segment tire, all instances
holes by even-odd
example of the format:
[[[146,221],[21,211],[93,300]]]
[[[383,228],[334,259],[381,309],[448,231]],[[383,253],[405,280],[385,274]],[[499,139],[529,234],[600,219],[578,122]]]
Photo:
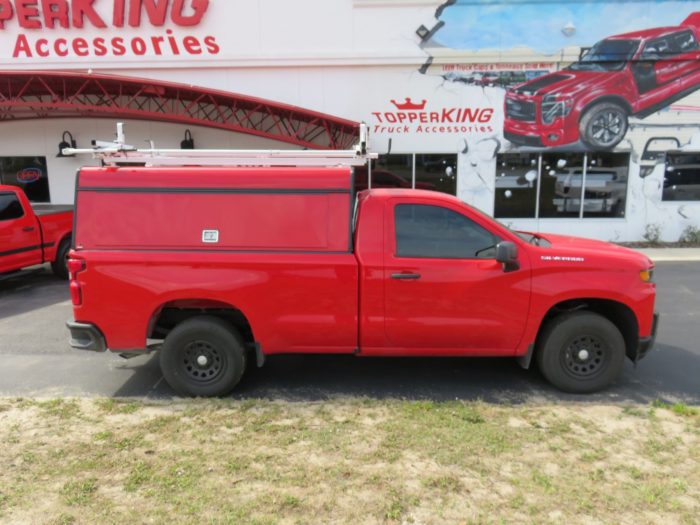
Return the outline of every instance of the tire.
[[[163,375],[170,386],[179,394],[186,396],[214,397],[228,395],[239,382],[245,369],[246,361],[244,342],[238,333],[227,323],[218,318],[209,316],[201,316],[188,319],[175,327],[166,337],[160,353],[160,365]],[[198,358],[204,358],[200,363]]]
[[[579,123],[579,131],[582,142],[588,147],[594,150],[611,150],[623,139],[627,132],[628,126],[628,115],[626,110],[618,104],[611,102],[602,102],[594,105],[586,111]]]
[[[71,244],[70,238],[62,240],[57,250],[55,260],[51,263],[52,269],[55,275],[62,279],[68,279],[69,273],[67,264],[68,262],[68,255],[70,250]]]
[[[597,314],[589,312],[574,312],[559,316],[548,323],[538,338],[538,346],[536,356],[539,369],[548,381],[556,387],[568,393],[589,393],[598,391],[610,385],[621,373],[625,356],[625,342],[618,328],[609,320]]]

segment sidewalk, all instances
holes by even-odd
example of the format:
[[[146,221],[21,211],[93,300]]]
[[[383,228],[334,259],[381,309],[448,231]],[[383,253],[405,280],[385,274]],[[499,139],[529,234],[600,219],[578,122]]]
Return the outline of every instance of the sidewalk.
[[[646,255],[655,262],[681,262],[700,261],[700,248],[633,248],[636,250]]]

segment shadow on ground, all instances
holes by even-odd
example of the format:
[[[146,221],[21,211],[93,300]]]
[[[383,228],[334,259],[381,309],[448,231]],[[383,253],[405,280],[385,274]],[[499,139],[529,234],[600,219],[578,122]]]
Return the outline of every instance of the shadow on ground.
[[[11,317],[56,304],[70,299],[70,294],[67,281],[58,278],[49,270],[45,268],[21,272],[9,278],[0,281],[0,319]]]
[[[398,398],[420,400],[481,400],[494,403],[559,402],[648,403],[656,399],[700,405],[700,391],[694,370],[700,370],[700,357],[679,348],[660,345],[658,356],[651,356],[636,368],[628,362],[621,378],[613,387],[595,395],[574,395],[562,393],[548,384],[536,369],[523,370],[513,360],[478,358],[361,358],[350,356],[277,356],[269,358],[262,369],[251,367],[233,394],[232,398],[266,398],[293,401],[319,401],[348,396],[368,397],[374,399]],[[169,398],[175,394],[160,376],[157,356],[150,356],[140,363],[131,362],[122,366],[132,367],[133,375],[115,392],[115,396],[159,398]],[[659,360],[671,359],[675,365],[658,376]]]

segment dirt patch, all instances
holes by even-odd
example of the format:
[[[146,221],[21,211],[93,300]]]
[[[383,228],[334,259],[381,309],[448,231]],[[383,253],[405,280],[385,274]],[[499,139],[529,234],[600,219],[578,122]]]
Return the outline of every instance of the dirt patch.
[[[632,406],[588,405],[507,407],[480,403],[381,401],[346,399],[315,403],[256,401],[199,401],[149,404],[115,400],[60,400],[0,399],[0,523],[309,523],[631,523],[695,523],[700,511],[700,417],[697,409],[683,405]]]

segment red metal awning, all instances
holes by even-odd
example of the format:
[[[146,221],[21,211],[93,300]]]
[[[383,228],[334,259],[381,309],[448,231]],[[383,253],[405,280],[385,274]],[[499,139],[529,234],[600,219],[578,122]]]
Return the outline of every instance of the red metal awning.
[[[358,140],[359,123],[289,105],[239,94],[156,80],[98,74],[56,71],[0,71],[0,122],[25,119],[62,118],[120,118],[167,122],[214,128],[253,135],[315,149],[348,149]]]

